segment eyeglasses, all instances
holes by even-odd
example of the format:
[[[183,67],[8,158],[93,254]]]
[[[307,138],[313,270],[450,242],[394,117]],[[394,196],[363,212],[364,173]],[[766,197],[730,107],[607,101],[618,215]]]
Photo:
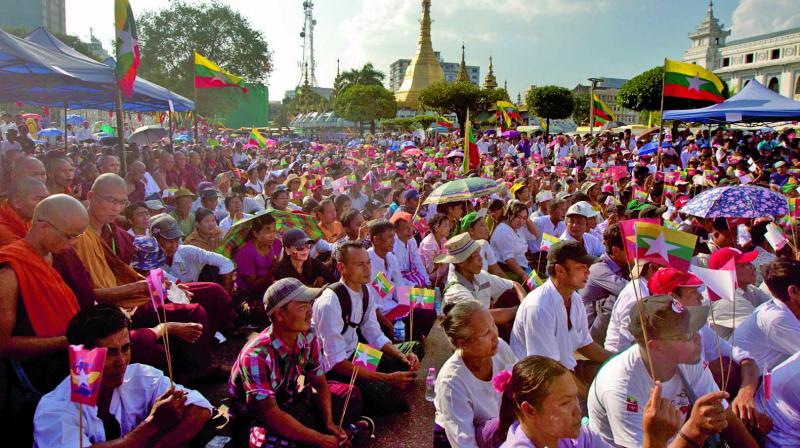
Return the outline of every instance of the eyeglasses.
[[[130,201],[126,200],[118,200],[109,196],[97,196],[99,197],[105,201],[115,206],[127,207],[130,203]]]
[[[72,241],[77,239],[85,233],[85,231],[79,232],[81,233],[71,235],[58,228],[58,227],[46,220],[40,219],[37,221],[43,222],[47,224],[55,230],[60,236],[68,241]]]

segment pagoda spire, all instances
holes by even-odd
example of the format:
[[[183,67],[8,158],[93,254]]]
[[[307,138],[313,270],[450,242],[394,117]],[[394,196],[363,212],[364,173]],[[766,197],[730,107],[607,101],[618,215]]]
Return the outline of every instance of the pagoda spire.
[[[493,64],[492,55],[489,58],[489,65],[488,72],[484,80],[484,89],[496,89],[498,86],[496,78],[493,71]]]
[[[431,19],[430,14],[431,0],[421,0],[422,6],[422,16],[420,22],[420,33],[418,43],[417,52],[406,70],[403,82],[395,94],[395,98],[401,107],[415,109],[419,107],[419,96],[422,90],[434,83],[445,79],[441,66],[434,53],[431,38]]]
[[[339,78],[340,74],[340,61],[338,57],[337,60],[337,67],[336,78]]]
[[[459,71],[455,79],[455,82],[470,82],[466,67],[465,58],[465,47],[462,41],[462,51],[460,67]]]

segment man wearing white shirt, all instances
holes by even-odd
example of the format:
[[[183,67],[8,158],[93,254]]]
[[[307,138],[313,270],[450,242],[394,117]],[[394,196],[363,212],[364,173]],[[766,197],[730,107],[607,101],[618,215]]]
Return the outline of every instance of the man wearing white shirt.
[[[359,340],[359,332],[369,345],[384,353],[377,371],[362,368],[358,370],[355,384],[360,387],[365,409],[386,404],[388,397],[380,393],[391,395],[397,389],[404,389],[415,381],[415,371],[419,369],[419,359],[413,351],[420,344],[406,344],[407,354],[395,347],[382,331],[376,316],[378,295],[374,288],[368,285],[372,281],[370,256],[360,242],[347,242],[337,247],[334,257],[342,280],[328,287],[313,304],[312,325],[321,342],[324,355],[322,360],[323,368],[333,378],[350,379],[355,367],[351,360]],[[343,302],[345,311],[349,308],[350,313],[343,313]]]
[[[764,396],[764,388],[759,388],[755,401],[760,411],[765,412],[771,419],[773,424],[772,429],[766,436],[765,448],[776,448],[800,446],[800,381],[797,380],[800,375],[800,351],[774,368],[771,373],[771,397],[767,400]]]
[[[482,134],[481,138],[477,143],[477,144],[479,150],[479,154],[482,156],[489,153],[489,147],[491,144],[488,134],[484,133],[485,134]]]
[[[44,396],[39,403],[34,418],[34,447],[75,447],[77,438],[84,447],[109,442],[117,446],[187,446],[210,418],[213,406],[199,393],[174,383],[159,370],[143,364],[130,364],[131,348],[129,333],[130,321],[118,307],[109,305],[97,305],[78,312],[69,323],[65,334],[70,344],[81,345],[86,349],[106,348],[106,355],[103,367],[96,406],[80,405],[71,401],[72,377],[67,377],[52,391]]]
[[[685,307],[671,296],[661,295],[643,299],[641,317],[639,312],[632,313],[630,329],[637,343],[611,359],[602,367],[588,394],[589,428],[612,446],[633,448],[643,446],[644,438],[642,428],[644,405],[655,381],[661,381],[662,398],[671,401],[679,411],[682,422],[688,418],[691,409],[691,421],[701,417],[705,423],[702,431],[690,431],[685,427],[678,434],[680,446],[702,446],[709,436],[721,432],[722,438],[730,446],[754,448],[758,446],[743,424],[727,404],[728,393],[720,392],[709,370],[701,363],[702,349],[699,331],[705,324],[708,314],[708,306]]]
[[[373,245],[368,251],[371,264],[371,278],[374,279],[381,271],[394,287],[393,291],[378,300],[378,319],[387,337],[393,334],[394,321],[403,317],[406,328],[410,330],[410,315],[406,316],[405,309],[401,309],[400,288],[404,287],[408,288],[417,286],[403,277],[396,256],[391,252],[396,240],[393,225],[385,219],[379,219],[369,226],[371,241]],[[410,339],[422,341],[427,336],[436,320],[436,311],[429,309],[416,308],[414,312],[414,336]]]
[[[586,250],[589,255],[596,258],[605,254],[605,249],[600,240],[588,232],[588,219],[597,217],[598,213],[587,201],[581,201],[572,205],[566,212],[566,229],[560,236],[560,240],[570,240],[583,244]]]
[[[647,285],[648,281],[655,273],[659,267],[653,263],[637,260],[632,270],[631,275],[632,280],[624,287],[614,302],[604,345],[605,349],[617,354],[636,342],[629,330],[630,319],[638,300],[650,295]]]
[[[565,200],[552,199],[552,192],[551,194],[551,199],[548,205],[548,214],[543,216],[532,218],[533,223],[542,235],[546,233],[556,237],[560,236],[566,230],[566,226],[564,219],[568,206]],[[538,242],[541,247],[541,238]]]
[[[407,212],[399,211],[394,213],[390,220],[394,227],[395,233],[395,240],[392,251],[397,259],[403,277],[413,282],[420,287],[426,287],[430,282],[427,272],[419,254],[417,242],[413,237],[414,228],[411,223],[412,215]]]
[[[94,137],[92,131],[89,127],[89,121],[83,121],[82,125],[76,132],[76,138],[78,142],[93,141]]]
[[[800,261],[785,259],[779,259],[764,266],[764,280],[773,298],[760,306],[737,328],[733,336],[733,345],[740,347],[752,355],[762,371],[768,371],[797,352],[800,345],[800,275]]]
[[[571,241],[561,241],[550,248],[547,258],[547,272],[550,279],[527,295],[517,311],[511,336],[511,347],[518,359],[522,359],[530,355],[542,355],[558,361],[573,372],[578,364],[574,356],[576,351],[593,362],[604,362],[611,354],[593,341],[589,332],[585,309],[577,290],[585,286],[588,279],[589,265],[594,260],[586,252],[582,245]],[[582,384],[588,384],[592,378],[580,378]]]

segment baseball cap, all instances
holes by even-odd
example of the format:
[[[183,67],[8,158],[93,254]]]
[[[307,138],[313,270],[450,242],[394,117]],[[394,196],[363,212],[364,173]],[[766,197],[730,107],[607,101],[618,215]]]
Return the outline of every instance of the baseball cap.
[[[153,199],[149,200],[146,200],[145,203],[146,206],[149,210],[156,211],[164,209],[165,207],[164,203],[159,199]]]
[[[536,203],[540,203],[552,200],[554,198],[553,197],[552,193],[548,190],[543,190],[545,191],[540,191],[536,196]]]
[[[409,190],[405,190],[402,194],[402,198],[404,201],[416,199],[419,199],[420,195],[418,191],[415,189],[407,189]]]
[[[304,244],[310,244],[316,241],[310,238],[309,238],[303,230],[297,229],[290,229],[284,234],[282,243],[284,247],[290,247],[299,245]]]
[[[575,241],[565,240],[552,245],[547,256],[547,264],[563,264],[568,260],[572,260],[579,263],[590,265],[594,263],[595,259],[586,252],[584,245]]]
[[[201,191],[200,195],[201,199],[210,199],[216,197],[218,198],[222,196],[221,195],[219,191],[217,189],[213,188],[208,188],[206,189]]]
[[[468,233],[461,233],[449,239],[445,244],[445,247],[448,253],[439,255],[434,260],[435,263],[460,263],[466,260],[475,250],[479,248],[479,244],[471,238]]]
[[[592,181],[588,182],[587,182],[582,185],[581,190],[584,193],[588,193],[588,191],[592,188],[598,184],[595,182],[590,182]]]
[[[184,237],[185,236],[179,227],[176,220],[172,216],[165,214],[160,214],[150,219],[150,234],[155,237],[159,236],[171,240]]]
[[[672,337],[696,333],[706,324],[709,311],[709,306],[700,306],[686,307],[669,295],[655,295],[643,298],[640,311],[638,304],[631,309],[629,331],[638,343],[644,342],[644,334],[645,330],[649,339],[668,339]]]
[[[583,216],[587,218],[591,218],[597,216],[598,212],[594,210],[592,206],[588,202],[584,201],[580,201],[570,206],[567,211],[566,216],[575,215],[579,215]]]
[[[412,216],[410,213],[402,211],[396,211],[391,217],[389,221],[391,224],[395,224],[397,221],[401,220],[409,222],[413,221],[412,220]]]
[[[755,250],[745,253],[738,249],[729,247],[725,247],[717,250],[711,254],[708,264],[709,269],[720,269],[728,263],[732,258],[735,264],[743,264],[750,263],[757,258],[758,254]]]
[[[699,287],[704,283],[694,274],[681,271],[671,267],[663,267],[654,274],[648,282],[648,290],[653,294],[669,294],[679,287]]]
[[[473,223],[477,221],[478,219],[486,217],[488,213],[488,209],[483,208],[476,212],[473,211],[461,218],[459,228],[461,232],[467,232]]]

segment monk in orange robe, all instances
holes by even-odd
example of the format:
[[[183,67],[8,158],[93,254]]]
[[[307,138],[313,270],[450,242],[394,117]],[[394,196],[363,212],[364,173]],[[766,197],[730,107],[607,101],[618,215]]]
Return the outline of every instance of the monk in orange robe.
[[[0,204],[0,247],[4,246],[25,237],[31,225],[34,209],[39,202],[50,194],[46,186],[39,179],[31,177],[23,177],[12,180],[7,194],[8,198]]]

